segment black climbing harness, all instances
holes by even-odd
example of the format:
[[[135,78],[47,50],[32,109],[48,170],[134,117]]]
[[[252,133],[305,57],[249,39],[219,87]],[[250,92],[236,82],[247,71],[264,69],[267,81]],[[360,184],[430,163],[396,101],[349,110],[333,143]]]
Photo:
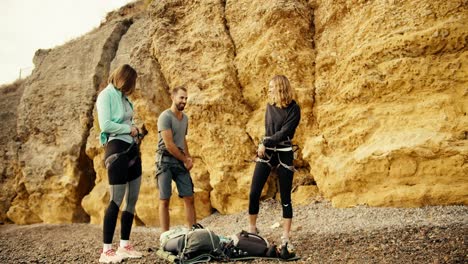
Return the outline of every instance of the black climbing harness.
[[[117,153],[112,154],[107,157],[104,162],[106,169],[108,169],[112,163],[116,161],[117,159],[123,155],[127,155],[134,146],[138,144],[137,143],[136,140],[133,140],[131,144],[125,151]],[[128,167],[130,167],[135,164],[136,161],[139,156],[140,155],[136,155],[133,159],[129,160]],[[137,137],[140,142],[144,137],[145,135],[146,134],[138,133],[136,137]],[[110,136],[114,136],[116,135],[112,135]]]
[[[136,144],[134,140],[131,144],[125,151],[117,153],[112,154],[107,157],[104,162],[106,169],[109,169],[110,165],[123,155],[127,155],[130,151]],[[138,155],[136,155],[133,159],[129,160],[128,165],[128,167],[130,167],[135,164],[136,161],[138,157]]]

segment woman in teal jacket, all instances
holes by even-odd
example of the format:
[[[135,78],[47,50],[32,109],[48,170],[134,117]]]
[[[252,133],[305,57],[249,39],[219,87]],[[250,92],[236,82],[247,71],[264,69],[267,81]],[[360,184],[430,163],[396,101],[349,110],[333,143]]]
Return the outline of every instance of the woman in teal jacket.
[[[130,233],[134,217],[135,207],[138,198],[141,182],[141,161],[138,146],[136,142],[139,132],[137,128],[133,123],[133,106],[127,97],[135,91],[137,72],[130,66],[126,64],[116,69],[109,78],[109,85],[99,93],[97,100],[97,109],[99,125],[101,131],[100,138],[101,145],[105,145],[105,164],[107,169],[110,188],[110,201],[105,213],[103,228],[103,250],[98,262],[109,263],[117,263],[126,258],[139,258],[143,255],[134,249],[129,242]],[[116,252],[112,247],[112,241],[116,225],[119,209],[125,196],[126,202],[121,217],[121,236],[120,245]]]

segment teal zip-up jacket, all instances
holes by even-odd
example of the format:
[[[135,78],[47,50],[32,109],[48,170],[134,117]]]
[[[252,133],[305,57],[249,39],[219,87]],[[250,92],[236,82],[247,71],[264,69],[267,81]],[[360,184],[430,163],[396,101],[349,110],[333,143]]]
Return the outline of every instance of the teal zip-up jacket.
[[[127,124],[122,124],[123,119],[125,111],[124,107],[122,103],[122,93],[111,84],[109,84],[106,88],[99,93],[96,104],[97,106],[98,118],[99,126],[101,131],[100,136],[100,142],[103,146],[106,144],[110,135],[113,134],[117,135],[122,134],[130,134],[131,130],[131,126]],[[133,111],[133,104],[127,99],[132,109]]]

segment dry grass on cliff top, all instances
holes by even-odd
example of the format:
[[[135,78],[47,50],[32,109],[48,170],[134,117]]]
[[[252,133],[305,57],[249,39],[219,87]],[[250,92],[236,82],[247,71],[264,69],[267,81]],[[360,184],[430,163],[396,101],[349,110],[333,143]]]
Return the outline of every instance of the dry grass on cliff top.
[[[359,207],[344,209],[332,208],[328,201],[295,207],[293,240],[301,259],[295,263],[468,263],[468,206],[440,206],[408,209],[396,208],[379,208]],[[99,225],[81,224],[37,224],[28,226],[0,225],[0,263],[97,263],[101,246],[102,229]],[[132,237],[136,248],[144,252],[145,258],[138,260],[126,260],[126,263],[166,263],[154,254],[158,247],[159,228],[142,226],[133,228]],[[281,221],[281,208],[278,202],[269,200],[262,203],[259,221],[260,233],[269,240],[278,242],[281,231],[281,227],[271,228]],[[224,216],[216,213],[200,221],[201,224],[222,235],[233,234],[246,227],[246,213]],[[270,263],[258,260],[244,263]],[[114,240],[118,242],[118,229]]]

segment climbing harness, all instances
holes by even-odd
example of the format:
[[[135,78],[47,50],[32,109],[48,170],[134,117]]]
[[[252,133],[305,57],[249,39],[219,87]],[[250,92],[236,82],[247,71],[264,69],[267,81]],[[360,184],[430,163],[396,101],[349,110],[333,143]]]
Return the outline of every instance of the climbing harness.
[[[108,157],[105,159],[104,164],[107,170],[109,168],[111,164],[117,160],[120,156],[128,154],[133,147],[133,146],[138,144],[134,139],[131,144],[125,151],[117,153],[112,154]],[[145,133],[141,133],[140,134],[139,129],[137,129],[138,131],[136,138],[140,141],[143,139],[146,134]],[[134,159],[129,160],[128,167],[130,167],[135,164],[136,161],[139,155],[138,155],[133,158]],[[110,134],[108,138],[116,136],[116,134]]]
[[[115,162],[119,157],[123,155],[127,155],[133,147],[135,145],[135,141],[124,151],[120,152],[109,155],[104,162],[104,164],[106,167],[106,169],[109,169],[110,165]],[[136,160],[138,157],[138,155],[132,159],[128,161],[128,165],[129,169],[134,163],[135,165]]]
[[[156,163],[159,168],[163,162],[174,163],[178,163],[183,165],[183,162],[179,160],[170,154],[169,151],[165,150],[158,149],[156,152]],[[184,153],[184,151],[183,150],[179,148],[180,151]]]
[[[279,152],[287,152],[292,151],[294,156],[294,159],[298,158],[297,157],[296,151],[299,149],[298,145],[293,145],[290,139],[288,138],[289,139],[279,143],[278,145],[285,145],[285,147],[278,147],[276,146],[272,148],[270,147],[265,147],[266,151],[267,150],[273,151],[273,154],[271,156],[266,153],[264,154],[267,159],[263,159],[257,155],[256,158],[252,161],[257,162],[266,163],[270,168],[274,168],[273,167],[270,162],[274,154],[275,155],[276,154],[278,158],[279,163],[276,167],[282,166],[287,169],[294,172],[298,171],[293,167],[295,166],[292,165],[288,165],[282,162],[280,158]]]

